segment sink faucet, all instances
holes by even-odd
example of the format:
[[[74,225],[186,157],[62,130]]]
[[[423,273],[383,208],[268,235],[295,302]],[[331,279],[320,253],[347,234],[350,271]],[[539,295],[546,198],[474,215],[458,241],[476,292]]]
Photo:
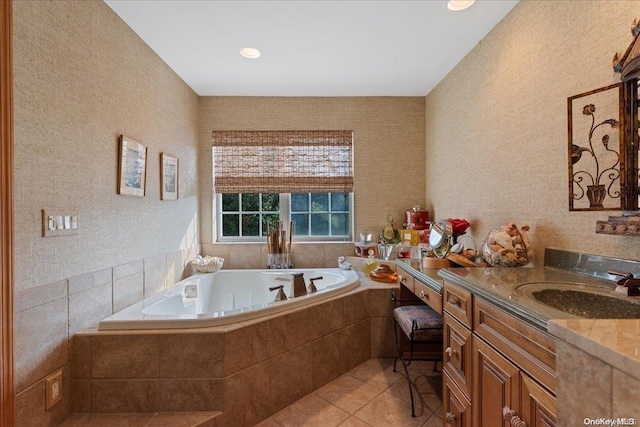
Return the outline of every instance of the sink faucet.
[[[610,273],[608,274],[624,277],[617,281],[617,285],[615,291],[622,293],[629,296],[640,296],[640,278],[634,278],[633,274],[629,272],[620,272],[611,270],[607,272]]]

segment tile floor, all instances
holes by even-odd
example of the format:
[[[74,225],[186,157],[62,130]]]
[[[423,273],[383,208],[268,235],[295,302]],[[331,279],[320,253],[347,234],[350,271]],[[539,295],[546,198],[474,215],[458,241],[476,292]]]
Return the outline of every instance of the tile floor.
[[[398,372],[393,372],[393,359],[371,359],[278,412],[257,426],[262,427],[399,427],[442,427],[442,373],[433,371],[433,362],[416,361],[411,364],[410,371],[414,386],[414,398],[416,409],[416,417],[412,418],[408,388],[400,362],[398,362]],[[194,426],[203,425],[202,420],[197,420],[206,414],[190,414],[188,421],[178,413],[171,414],[75,414],[62,425],[66,427],[77,426],[93,427],[112,426]]]

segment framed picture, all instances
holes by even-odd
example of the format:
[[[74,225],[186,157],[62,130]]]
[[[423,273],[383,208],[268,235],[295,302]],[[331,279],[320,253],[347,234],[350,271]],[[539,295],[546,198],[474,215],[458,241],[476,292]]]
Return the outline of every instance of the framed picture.
[[[605,210],[621,210],[621,192],[624,187],[624,177],[621,173],[625,167],[624,151],[622,145],[624,106],[623,85],[619,83],[584,93],[568,98],[568,157],[569,179],[569,211]]]
[[[123,135],[120,136],[119,158],[118,194],[142,197],[145,195],[146,181],[147,148],[146,146]]]
[[[179,162],[178,158],[168,153],[163,152],[160,154],[161,176],[161,200],[178,200],[178,182]]]

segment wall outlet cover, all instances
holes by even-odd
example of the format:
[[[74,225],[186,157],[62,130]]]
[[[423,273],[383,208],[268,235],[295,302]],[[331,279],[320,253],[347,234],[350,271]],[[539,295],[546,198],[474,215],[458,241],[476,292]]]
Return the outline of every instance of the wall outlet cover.
[[[62,370],[59,370],[45,379],[46,401],[46,410],[48,410],[56,404],[62,400]]]

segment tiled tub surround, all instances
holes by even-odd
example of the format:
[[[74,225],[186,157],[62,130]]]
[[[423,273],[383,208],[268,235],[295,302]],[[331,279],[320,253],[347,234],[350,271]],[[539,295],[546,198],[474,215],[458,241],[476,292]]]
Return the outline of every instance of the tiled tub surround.
[[[391,291],[395,286],[373,283],[360,274],[361,286],[345,294],[323,302],[256,320],[209,328],[177,330],[131,331],[84,331],[74,336],[73,355],[74,363],[73,412],[138,412],[223,411],[217,419],[221,425],[249,426],[257,423],[371,358],[394,356],[394,342]]]
[[[71,340],[75,333],[96,324],[105,317],[143,299],[147,295],[172,285],[182,279],[184,268],[188,260],[195,258],[199,248],[196,246],[189,248],[140,260],[17,292],[15,296],[15,369],[17,400],[17,426],[56,426],[70,414],[70,408],[71,354]],[[59,369],[63,369],[63,400],[48,411],[45,410],[44,379]]]

